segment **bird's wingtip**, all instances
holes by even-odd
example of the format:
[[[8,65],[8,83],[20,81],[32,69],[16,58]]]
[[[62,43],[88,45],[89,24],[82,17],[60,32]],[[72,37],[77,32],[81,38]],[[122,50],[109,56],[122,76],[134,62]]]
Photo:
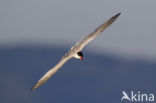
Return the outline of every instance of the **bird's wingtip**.
[[[117,14],[120,15],[122,13],[120,12]]]
[[[33,91],[37,88],[36,85],[36,84],[31,88],[30,89],[31,93]]]
[[[117,17],[122,13],[120,12],[116,14],[115,17]]]
[[[31,93],[34,89],[34,87],[30,88],[30,89]]]

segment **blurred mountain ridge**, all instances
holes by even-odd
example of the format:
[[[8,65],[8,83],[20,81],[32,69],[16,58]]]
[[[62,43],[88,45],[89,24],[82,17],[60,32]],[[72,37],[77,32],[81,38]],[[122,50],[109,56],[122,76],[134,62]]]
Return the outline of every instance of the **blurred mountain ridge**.
[[[133,90],[134,91],[138,91],[150,93],[151,92],[156,94],[156,88],[155,90],[156,85],[155,81],[156,75],[155,76],[156,70],[156,62],[154,61],[152,62],[147,60],[137,59],[123,59],[116,56],[112,54],[107,53],[103,55],[94,54],[84,50],[84,61],[73,59],[69,60],[50,80],[35,91],[31,93],[29,89],[40,77],[57,63],[65,53],[69,50],[64,47],[58,46],[60,47],[41,47],[17,46],[19,47],[6,48],[0,47],[0,68],[1,72],[0,72],[2,84],[0,86],[2,92],[1,93],[0,102],[5,103],[14,102],[18,103],[36,102],[40,103],[44,102],[48,102],[52,101],[56,103],[63,102],[72,102],[77,103],[82,102],[89,103],[102,102],[106,102],[113,103],[120,100],[122,95],[122,90],[129,91]]]

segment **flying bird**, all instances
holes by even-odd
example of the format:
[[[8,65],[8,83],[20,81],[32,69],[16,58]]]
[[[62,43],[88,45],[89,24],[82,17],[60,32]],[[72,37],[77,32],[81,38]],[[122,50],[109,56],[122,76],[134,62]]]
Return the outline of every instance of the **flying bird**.
[[[39,87],[40,86],[44,83],[56,73],[66,62],[72,58],[80,59],[83,60],[83,53],[81,52],[85,45],[87,44],[94,39],[102,32],[110,25],[119,17],[120,13],[117,14],[109,19],[109,20],[105,22],[96,29],[90,34],[74,45],[62,58],[55,66],[46,73],[42,76],[44,77],[41,77],[41,79],[37,81],[37,82],[30,90],[32,91]]]

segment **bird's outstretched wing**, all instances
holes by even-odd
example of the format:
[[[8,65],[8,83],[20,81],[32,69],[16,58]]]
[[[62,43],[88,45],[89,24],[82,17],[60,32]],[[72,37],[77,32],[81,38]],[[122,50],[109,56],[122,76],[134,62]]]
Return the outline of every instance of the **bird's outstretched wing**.
[[[105,22],[96,29],[94,29],[96,30],[84,38],[79,42],[70,49],[75,49],[79,51],[81,51],[84,47],[85,45],[91,41],[96,37],[102,32],[109,26],[119,17],[120,13],[117,14],[109,19],[109,20]]]
[[[30,90],[32,91],[39,87],[40,86],[44,83],[56,73],[64,64],[65,63],[70,59],[73,57],[69,55],[66,55],[63,57],[62,58],[56,66],[51,69],[46,73],[45,73],[41,79],[37,81],[37,82]]]

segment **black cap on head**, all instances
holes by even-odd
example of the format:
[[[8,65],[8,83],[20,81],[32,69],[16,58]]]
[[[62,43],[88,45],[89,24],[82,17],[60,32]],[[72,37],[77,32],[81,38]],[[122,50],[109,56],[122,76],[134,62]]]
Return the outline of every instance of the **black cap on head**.
[[[82,52],[78,52],[77,54],[82,57],[83,57],[83,53]]]

